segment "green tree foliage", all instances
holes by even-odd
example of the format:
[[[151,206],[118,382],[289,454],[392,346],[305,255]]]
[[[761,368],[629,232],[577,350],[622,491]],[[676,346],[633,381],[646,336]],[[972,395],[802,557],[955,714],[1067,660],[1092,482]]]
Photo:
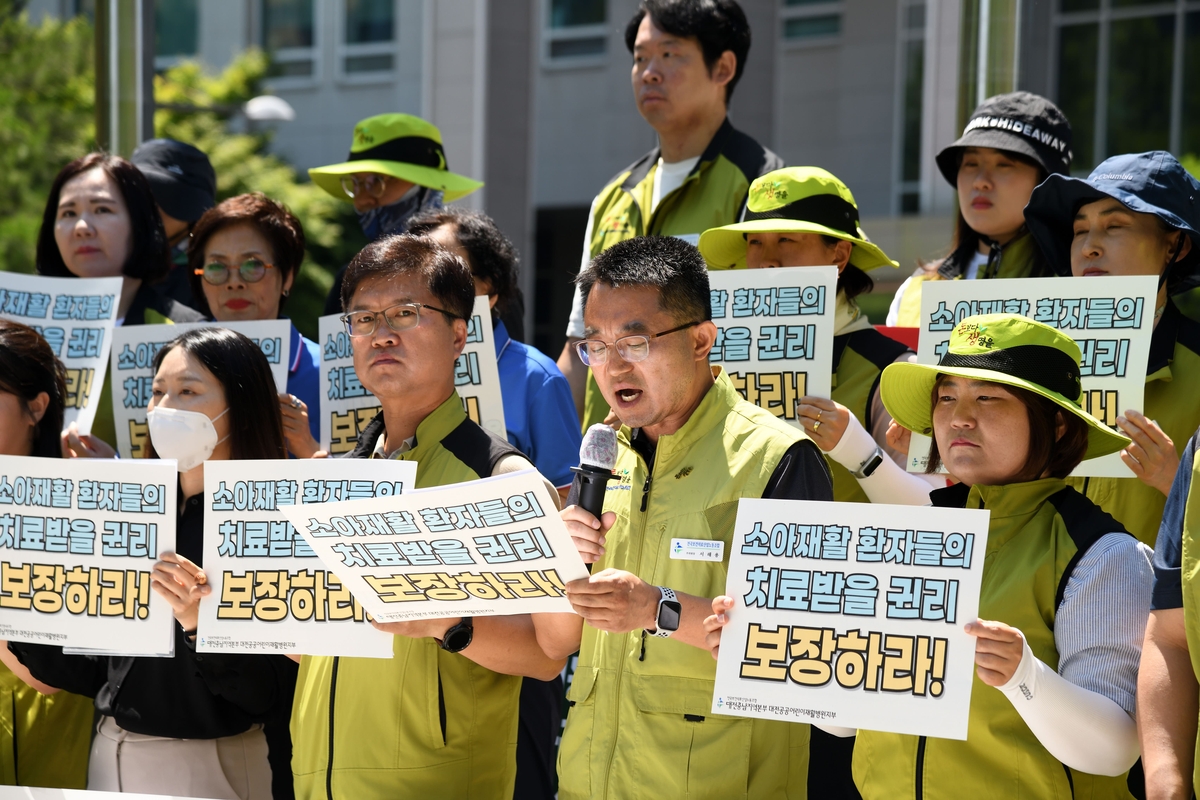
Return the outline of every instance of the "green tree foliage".
[[[48,18],[35,27],[13,0],[0,0],[0,119],[0,270],[33,272],[36,240],[46,199],[55,175],[63,165],[95,148],[93,32],[83,16],[62,22]],[[185,62],[155,77],[155,97],[159,104],[193,107],[185,111],[156,111],[155,134],[191,143],[209,155],[218,177],[218,200],[256,190],[284,204],[301,220],[309,250],[285,309],[305,335],[316,339],[316,324],[335,271],[366,243],[349,203],[339,202],[299,176],[289,164],[268,152],[271,131],[252,127],[236,110],[247,100],[264,92],[263,81],[268,65],[263,53],[252,51],[241,54],[219,75],[210,75],[196,62]]]
[[[0,269],[33,273],[36,240],[47,193],[59,168],[94,145],[93,41],[91,28],[82,17],[64,22],[49,19],[34,27],[12,0],[0,0],[0,119]]]
[[[316,339],[316,319],[321,313],[335,271],[366,244],[350,204],[336,200],[310,182],[298,183],[295,170],[281,159],[268,153],[269,132],[254,129],[232,110],[263,91],[262,83],[268,64],[260,51],[249,51],[237,57],[221,75],[209,75],[196,62],[186,62],[170,69],[155,79],[156,102],[163,105],[214,108],[210,111],[157,111],[155,117],[156,135],[193,143],[210,157],[218,178],[218,200],[255,190],[285,205],[302,221],[309,251],[285,308],[304,334]]]

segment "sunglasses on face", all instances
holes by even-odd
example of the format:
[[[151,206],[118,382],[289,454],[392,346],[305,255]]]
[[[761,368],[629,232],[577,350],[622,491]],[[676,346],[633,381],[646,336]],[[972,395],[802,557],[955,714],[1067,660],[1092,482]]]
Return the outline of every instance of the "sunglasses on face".
[[[235,268],[244,282],[253,283],[261,281],[265,277],[267,269],[275,269],[274,265],[266,263],[258,259],[248,259],[240,264]],[[204,281],[212,285],[222,285],[228,282],[232,273],[229,267],[219,262],[212,262],[199,269],[194,270],[195,274],[201,276]]]

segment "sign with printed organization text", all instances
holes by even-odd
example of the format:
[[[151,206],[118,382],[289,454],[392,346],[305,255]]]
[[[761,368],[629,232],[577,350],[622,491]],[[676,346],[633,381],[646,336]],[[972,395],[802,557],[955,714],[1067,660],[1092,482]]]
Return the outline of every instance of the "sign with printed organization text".
[[[258,344],[267,360],[279,392],[285,392],[290,362],[290,323],[287,319],[254,321],[195,323],[129,326],[115,329],[111,354],[111,371],[113,410],[117,441],[116,446],[122,458],[139,458],[145,455],[148,442],[147,407],[152,395],[154,357],[160,349],[185,331],[207,327],[228,328],[246,336]]]
[[[1084,410],[1119,432],[1115,419],[1129,409],[1142,411],[1158,287],[1156,276],[1105,277],[946,281],[929,281],[923,284],[918,363],[935,364],[947,349],[952,329],[967,316],[997,313],[1016,313],[1050,325],[1071,336],[1080,347]],[[1116,453],[1082,462],[1071,475],[1083,477],[1133,477],[1133,473]],[[908,471],[923,472],[928,461],[931,439],[914,431],[907,461]]]
[[[321,447],[332,455],[349,452],[357,445],[358,437],[380,410],[380,404],[360,382],[353,364],[352,340],[338,314],[319,318],[319,339],[321,343],[320,385],[322,394]],[[467,321],[468,327],[467,343],[455,366],[455,387],[470,419],[507,440],[491,316],[487,296],[477,296],[471,319]]]
[[[710,297],[713,321],[718,327],[718,336],[710,355],[710,363],[722,365],[742,397],[795,426],[801,428],[796,411],[797,401],[806,394],[828,398],[831,392],[834,321],[837,297],[837,270],[836,266],[709,271]]]
[[[60,459],[0,456],[0,638],[109,652],[117,641],[121,652],[132,655],[160,655],[172,652],[175,620],[170,605],[151,588],[151,572],[161,552],[176,549],[177,471],[174,460],[142,460]]]
[[[459,616],[507,615],[540,612],[573,612],[563,590],[565,583],[588,575],[541,476],[533,469],[507,475],[415,491],[395,497],[281,508],[328,569],[336,575],[374,619],[385,622]]]
[[[779,500],[741,499],[729,562],[726,592],[735,601],[722,634],[712,709],[714,713],[966,740],[976,641],[962,629],[977,616],[990,513],[985,510]]]
[[[39,332],[66,369],[66,388],[64,428],[74,421],[81,433],[90,433],[104,382],[123,282],[121,277],[89,279],[30,275],[0,271],[0,316],[28,325]]]
[[[328,571],[282,511],[286,507],[369,498],[391,498],[413,489],[417,465],[413,461],[340,459],[293,459],[257,461],[210,461],[205,464],[204,568],[213,592],[201,601],[196,648],[198,652],[273,652],[315,655],[392,658],[392,637],[375,630],[366,619],[363,607],[333,573]]]

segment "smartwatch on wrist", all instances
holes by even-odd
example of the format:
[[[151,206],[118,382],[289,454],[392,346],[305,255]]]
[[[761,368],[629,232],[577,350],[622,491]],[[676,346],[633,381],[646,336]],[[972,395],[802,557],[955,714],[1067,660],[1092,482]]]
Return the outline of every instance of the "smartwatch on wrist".
[[[872,475],[883,461],[885,455],[881,448],[877,446],[871,456],[859,466],[858,470],[851,473],[856,479],[863,479]]]
[[[449,628],[439,642],[441,649],[451,653],[459,653],[470,645],[473,639],[473,617],[464,617],[459,623]]]
[[[665,639],[678,630],[681,616],[681,605],[672,589],[664,587],[657,587],[660,592],[660,599],[658,605],[656,619],[656,629],[652,634]]]

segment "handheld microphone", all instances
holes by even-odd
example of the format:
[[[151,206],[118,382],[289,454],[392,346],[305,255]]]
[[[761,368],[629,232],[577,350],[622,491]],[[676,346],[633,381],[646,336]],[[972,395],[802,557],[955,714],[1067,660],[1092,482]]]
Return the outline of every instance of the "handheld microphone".
[[[607,483],[616,477],[613,471],[617,458],[617,439],[615,431],[608,425],[599,423],[590,427],[584,436],[580,450],[580,466],[571,468],[579,477],[579,488],[578,505],[598,519],[602,516]],[[590,573],[593,564],[587,564]]]

